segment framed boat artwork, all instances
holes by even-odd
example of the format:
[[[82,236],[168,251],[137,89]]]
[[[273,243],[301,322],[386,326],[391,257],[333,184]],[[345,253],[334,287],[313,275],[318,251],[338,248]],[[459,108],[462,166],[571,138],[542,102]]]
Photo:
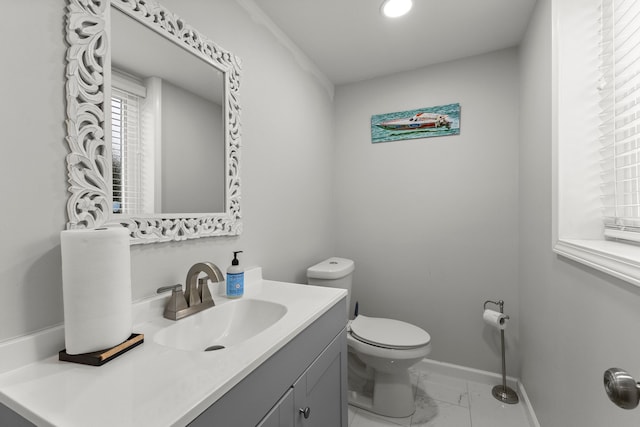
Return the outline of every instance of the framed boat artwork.
[[[372,143],[376,143],[441,136],[456,135],[460,134],[460,103],[450,104],[416,109],[412,110],[375,115],[371,116],[371,135]]]

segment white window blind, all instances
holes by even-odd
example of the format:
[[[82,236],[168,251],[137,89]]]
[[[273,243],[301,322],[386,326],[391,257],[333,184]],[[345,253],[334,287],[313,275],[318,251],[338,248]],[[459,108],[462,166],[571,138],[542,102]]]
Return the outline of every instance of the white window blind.
[[[599,87],[601,95],[601,138],[604,220],[606,237],[640,241],[640,2],[636,0],[602,0],[601,9],[601,77]]]
[[[113,213],[139,214],[143,211],[142,170],[143,157],[140,118],[140,108],[141,100],[139,96],[133,93],[113,87],[111,102],[112,124],[113,189]]]

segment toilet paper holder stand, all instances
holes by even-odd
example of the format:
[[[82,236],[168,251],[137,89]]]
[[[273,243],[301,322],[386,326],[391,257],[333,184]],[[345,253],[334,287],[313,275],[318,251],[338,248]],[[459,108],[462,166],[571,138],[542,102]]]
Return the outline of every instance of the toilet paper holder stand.
[[[502,365],[502,384],[493,387],[492,392],[493,397],[502,402],[510,404],[516,404],[519,400],[517,393],[511,388],[506,385],[506,372],[505,349],[504,329],[500,329],[501,341]],[[484,310],[487,310],[487,304],[493,304],[499,306],[500,313],[504,314],[504,301],[502,300],[497,301],[487,300],[484,304]],[[505,315],[505,319],[509,319],[509,315]]]

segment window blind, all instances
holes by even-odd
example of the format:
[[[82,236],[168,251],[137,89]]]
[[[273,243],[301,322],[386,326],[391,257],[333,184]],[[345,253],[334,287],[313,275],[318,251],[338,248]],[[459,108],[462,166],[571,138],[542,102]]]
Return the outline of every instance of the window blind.
[[[112,124],[113,191],[113,213],[139,214],[143,212],[142,169],[142,143],[140,121],[140,97],[136,94],[113,87],[111,102]]]
[[[600,125],[603,212],[604,216],[605,236],[609,237],[640,241],[640,3],[636,0],[602,0],[600,14],[601,43],[600,48],[600,81],[599,85],[601,110]]]

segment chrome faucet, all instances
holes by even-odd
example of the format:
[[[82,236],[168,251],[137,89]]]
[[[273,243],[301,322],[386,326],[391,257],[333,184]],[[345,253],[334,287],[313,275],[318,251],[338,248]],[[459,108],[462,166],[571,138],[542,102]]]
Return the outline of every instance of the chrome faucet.
[[[219,282],[224,281],[224,275],[216,265],[210,262],[200,262],[193,265],[188,271],[185,283],[186,285],[184,292],[181,284],[166,286],[157,289],[157,294],[171,290],[172,294],[164,310],[164,317],[173,320],[178,320],[206,309],[215,305],[207,284],[208,279],[214,282]],[[200,273],[205,273],[207,277],[199,278]]]

